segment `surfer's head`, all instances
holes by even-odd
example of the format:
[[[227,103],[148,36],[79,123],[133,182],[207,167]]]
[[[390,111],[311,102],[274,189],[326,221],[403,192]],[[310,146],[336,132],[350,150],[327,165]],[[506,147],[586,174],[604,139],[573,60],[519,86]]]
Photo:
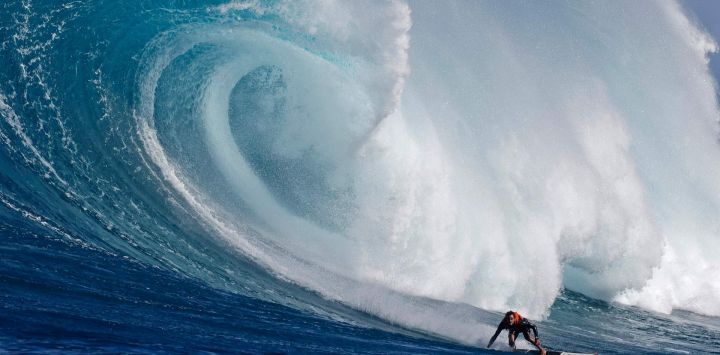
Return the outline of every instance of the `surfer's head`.
[[[511,325],[513,325],[515,321],[515,316],[513,315],[516,313],[511,310],[511,311],[506,312],[505,317],[506,322]]]

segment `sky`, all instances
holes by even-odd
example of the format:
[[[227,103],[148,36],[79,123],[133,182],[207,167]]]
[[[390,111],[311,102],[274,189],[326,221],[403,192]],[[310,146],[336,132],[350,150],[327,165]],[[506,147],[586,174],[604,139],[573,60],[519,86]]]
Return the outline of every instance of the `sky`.
[[[693,12],[706,30],[715,38],[716,42],[720,43],[720,0],[683,0],[682,3],[685,7]],[[710,66],[716,81],[720,82],[720,53],[717,53],[710,56]]]

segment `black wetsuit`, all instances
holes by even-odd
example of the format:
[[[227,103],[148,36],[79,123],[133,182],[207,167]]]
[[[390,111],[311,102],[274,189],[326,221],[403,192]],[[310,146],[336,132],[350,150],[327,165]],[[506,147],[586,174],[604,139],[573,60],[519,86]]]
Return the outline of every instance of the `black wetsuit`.
[[[530,342],[533,343],[535,339],[537,339],[538,334],[536,326],[530,322],[526,318],[522,318],[519,322],[513,325],[509,324],[505,318],[499,325],[493,338],[494,339],[498,336],[501,331],[507,329],[512,336],[509,339],[509,345],[514,348],[514,341],[521,332],[525,339]],[[532,329],[534,337],[531,337],[529,333]]]

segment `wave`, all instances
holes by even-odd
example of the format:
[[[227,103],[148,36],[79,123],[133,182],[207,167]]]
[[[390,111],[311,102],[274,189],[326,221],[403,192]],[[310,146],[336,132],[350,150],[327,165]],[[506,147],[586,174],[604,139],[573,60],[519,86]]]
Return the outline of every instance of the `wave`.
[[[67,237],[204,280],[210,285],[319,311],[327,305],[305,304],[280,282],[257,276],[260,269],[326,297],[404,325],[467,341],[491,331],[484,314],[469,312],[466,304],[486,310],[517,309],[534,317],[545,316],[562,288],[667,313],[679,308],[718,317],[720,282],[708,276],[720,271],[717,213],[720,208],[720,150],[717,143],[718,110],[715,83],[708,72],[707,55],[718,50],[714,41],[689,20],[678,3],[594,4],[492,2],[439,4],[416,2],[272,1],[190,2],[175,10],[157,4],[103,5],[78,0],[61,4],[25,0],[8,2],[2,15],[2,55],[7,63],[0,76],[0,141],[11,168],[4,175],[0,203],[62,229]]]

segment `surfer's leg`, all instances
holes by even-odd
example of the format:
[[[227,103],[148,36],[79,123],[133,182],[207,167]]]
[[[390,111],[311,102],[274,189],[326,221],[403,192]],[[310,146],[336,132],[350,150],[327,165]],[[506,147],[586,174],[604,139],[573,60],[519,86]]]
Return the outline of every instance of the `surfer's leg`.
[[[525,339],[529,342],[533,344],[535,343],[536,338],[531,336],[526,328],[522,332],[523,335]]]
[[[523,329],[523,334],[524,338],[538,349],[541,353],[541,354],[545,354],[545,350],[541,347],[539,338],[530,336],[528,329]]]

